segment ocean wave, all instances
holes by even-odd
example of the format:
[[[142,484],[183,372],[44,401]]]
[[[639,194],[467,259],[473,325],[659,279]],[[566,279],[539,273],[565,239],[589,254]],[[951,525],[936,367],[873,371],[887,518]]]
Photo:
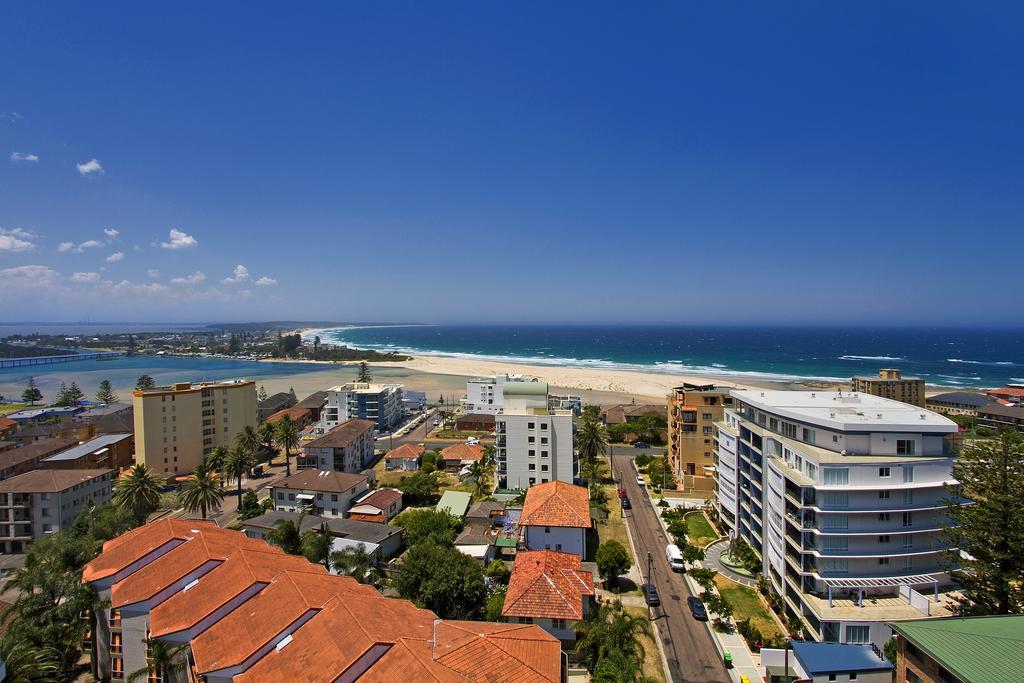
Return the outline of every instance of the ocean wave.
[[[1011,366],[1016,365],[1013,361],[996,361],[992,362],[988,361],[966,360],[962,359],[949,358],[945,361],[952,363],[957,363],[974,365],[993,366]]]
[[[872,356],[850,355],[844,355],[839,357],[840,360],[867,360],[890,361],[904,361],[907,360],[901,357],[884,356]]]

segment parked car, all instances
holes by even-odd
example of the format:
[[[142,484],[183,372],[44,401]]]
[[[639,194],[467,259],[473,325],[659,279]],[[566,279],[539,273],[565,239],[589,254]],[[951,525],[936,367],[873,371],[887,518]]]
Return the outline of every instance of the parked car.
[[[642,475],[637,475],[636,480],[637,484],[642,487],[644,487],[645,483],[644,479]]]
[[[436,419],[432,423],[434,427],[438,427],[441,423],[440,424],[440,420]]]
[[[644,590],[645,601],[648,606],[655,607],[660,606],[660,599],[656,587],[652,584],[644,584],[643,590]]]
[[[684,559],[679,547],[673,544],[666,545],[666,558],[670,567],[674,571],[684,572],[686,568]]]
[[[467,437],[467,445],[478,445],[480,442],[479,438],[470,436],[471,437]]]
[[[625,497],[621,499],[621,505],[623,510],[627,510],[631,509],[631,503],[629,497]]]
[[[708,615],[705,607],[702,601],[696,597],[691,596],[687,598],[687,604],[694,619],[701,621],[708,621]]]
[[[642,441],[638,441],[634,443],[634,447],[638,449],[648,449],[651,447],[649,443]]]
[[[627,497],[627,493],[625,488],[619,488],[618,491],[618,496],[621,500],[621,498],[625,498]]]

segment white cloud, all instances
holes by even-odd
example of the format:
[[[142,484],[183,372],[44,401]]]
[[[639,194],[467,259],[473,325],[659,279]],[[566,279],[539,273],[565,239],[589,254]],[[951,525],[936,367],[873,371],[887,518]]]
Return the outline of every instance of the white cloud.
[[[189,275],[182,277],[177,277],[170,280],[171,284],[190,285],[194,285],[202,283],[206,278],[205,274],[200,271],[197,271]]]
[[[100,274],[96,272],[75,272],[70,276],[70,281],[74,283],[90,283],[99,282],[101,278]]]
[[[104,170],[100,162],[95,158],[83,163],[75,165],[80,175],[85,176],[95,173],[103,174]]]
[[[255,285],[265,287],[273,286],[277,284],[277,280],[266,276],[263,276],[255,281]]]
[[[147,275],[151,278],[155,279],[160,277],[160,271],[157,269],[148,269],[147,271]]]
[[[113,253],[106,258],[106,261],[110,263],[114,263],[122,261],[124,258],[124,253],[119,251]]]
[[[112,241],[118,238],[119,234],[120,234],[118,230],[113,228],[107,228],[103,230],[104,234],[108,237],[108,239]]]
[[[0,269],[0,282],[6,283],[12,285],[41,285],[55,280],[59,277],[59,273],[46,266],[40,265],[23,265],[4,269]]]
[[[95,248],[99,248],[105,246],[105,243],[99,240],[88,240],[78,245],[76,251],[81,252],[85,250]]]
[[[28,231],[18,228],[8,229],[0,228],[0,252],[25,252],[33,249],[37,246],[29,239],[35,236]]]
[[[16,162],[23,161],[34,162],[38,162],[39,158],[37,155],[30,153],[12,152],[10,156],[10,160]]]
[[[198,242],[195,238],[176,228],[172,228],[169,232],[169,242],[161,242],[161,247],[175,250],[189,248],[197,246]]]
[[[248,281],[250,278],[250,274],[247,268],[243,265],[239,264],[234,268],[233,275],[223,279],[221,283],[228,284],[237,284]]]
[[[75,244],[72,242],[61,242],[58,246],[58,252],[65,253],[71,251],[75,249]]]

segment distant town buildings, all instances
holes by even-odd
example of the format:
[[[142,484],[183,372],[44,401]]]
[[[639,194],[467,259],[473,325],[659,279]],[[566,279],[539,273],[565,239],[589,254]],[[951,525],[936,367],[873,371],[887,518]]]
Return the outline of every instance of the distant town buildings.
[[[1016,430],[1024,432],[1024,405],[1005,405],[991,404],[977,408],[978,425],[1000,430]]]
[[[586,558],[586,533],[592,526],[589,503],[589,493],[586,487],[576,486],[559,481],[553,481],[532,487],[527,492],[520,519],[519,525],[523,532],[523,542],[528,550],[552,550],[557,552],[574,554],[582,560]]]
[[[722,419],[724,408],[732,406],[733,402],[729,388],[710,385],[685,384],[674,389],[668,400],[668,462],[682,490],[707,493],[714,490],[715,423]]]
[[[350,419],[330,429],[326,434],[316,439],[306,442],[302,445],[303,457],[298,460],[297,465],[300,469],[309,468],[353,473],[361,471],[371,462],[374,456],[374,435],[375,423],[369,420],[359,419]]]
[[[1012,404],[1016,405],[1021,404],[1024,399],[1024,387],[1016,386],[1010,386],[997,389],[992,389],[986,392],[986,395],[1005,404]]]
[[[995,400],[983,394],[963,391],[953,391],[934,395],[926,398],[926,407],[930,410],[948,415],[956,415],[973,417],[977,416],[979,408],[997,404]]]
[[[238,433],[248,426],[257,426],[257,400],[255,383],[248,380],[231,380],[218,382],[182,383],[133,392],[135,430],[136,461],[146,465],[158,476],[170,477],[191,473],[214,447],[233,448]]]
[[[24,553],[26,543],[67,527],[90,502],[100,505],[110,501],[115,471],[108,469],[46,469],[31,471],[0,481],[0,545],[4,553]]]
[[[902,372],[897,369],[888,368],[880,370],[878,376],[856,376],[851,379],[853,392],[859,392],[906,403],[920,407],[925,407],[925,383],[923,379],[914,377],[903,377]]]
[[[551,410],[548,406],[548,388],[545,382],[506,381],[503,386],[502,406],[495,418],[495,438],[498,484],[499,488],[524,489],[540,483],[559,481],[572,484],[578,473],[578,465],[574,450],[574,436],[573,413],[569,410]]]
[[[726,410],[718,427],[717,476],[719,518],[729,533],[745,540],[762,559],[763,574],[786,603],[786,614],[800,619],[808,631],[819,641],[884,644],[891,634],[886,621],[949,614],[948,606],[937,591],[951,583],[942,553],[947,549],[941,527],[948,493],[944,487],[957,484],[952,477],[953,456],[946,437],[957,432],[957,425],[947,418],[909,404],[862,393],[733,390],[735,406]]]
[[[297,400],[294,394],[287,392],[277,392],[258,402],[257,411],[257,418],[259,422],[265,421],[272,415],[278,412],[296,405]]]
[[[321,426],[325,432],[350,419],[358,419],[372,421],[379,434],[389,433],[400,424],[404,416],[402,400],[402,385],[352,382],[347,384],[336,386],[326,391],[326,402],[321,415]]]
[[[315,515],[325,517],[344,517],[354,501],[369,490],[369,482],[366,476],[334,471],[322,471],[311,469],[306,469],[275,482],[270,488],[270,496],[275,510],[280,511],[299,512],[306,510]]]

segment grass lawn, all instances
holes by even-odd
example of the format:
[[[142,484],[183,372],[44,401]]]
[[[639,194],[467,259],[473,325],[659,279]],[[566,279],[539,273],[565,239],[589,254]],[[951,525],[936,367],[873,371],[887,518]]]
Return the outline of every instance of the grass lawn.
[[[658,645],[653,638],[646,636],[641,636],[640,641],[644,650],[643,675],[654,681],[664,683],[665,679],[664,670]],[[647,609],[642,607],[625,607],[627,612],[649,618],[649,614]],[[654,634],[653,625],[652,623],[652,634]]]
[[[4,403],[0,405],[0,415],[3,415],[19,411],[29,407],[28,404],[20,403]],[[40,407],[38,403],[36,407]]]
[[[696,512],[689,515],[685,518],[687,526],[687,535],[692,544],[702,547],[714,540],[718,537],[714,529],[703,512]]]
[[[715,575],[715,582],[719,592],[733,608],[733,617],[737,621],[747,618],[763,635],[766,639],[784,636],[777,623],[761,601],[755,590],[735,583],[720,575]]]

